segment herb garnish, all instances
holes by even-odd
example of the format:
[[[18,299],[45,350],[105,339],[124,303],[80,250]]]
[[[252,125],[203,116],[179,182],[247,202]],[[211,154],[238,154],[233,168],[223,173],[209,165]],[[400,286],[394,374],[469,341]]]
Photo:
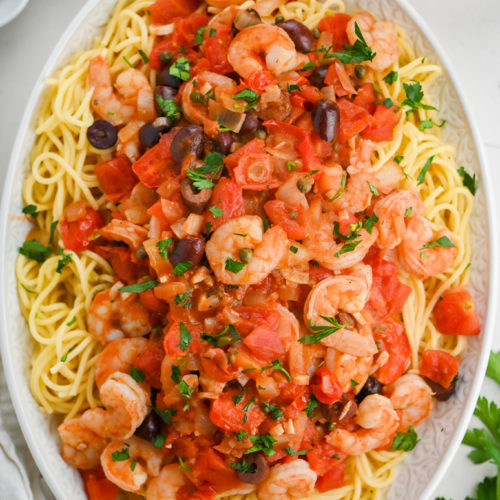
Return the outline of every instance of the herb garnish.
[[[157,104],[163,114],[169,119],[173,121],[179,120],[180,116],[180,110],[176,103],[174,99],[164,99],[161,95],[157,94],[155,98]]]
[[[273,445],[277,440],[270,435],[263,435],[261,436],[249,436],[250,441],[253,443],[253,446],[245,452],[245,455],[259,451],[261,451],[267,456],[272,456],[275,452]]]
[[[245,110],[249,110],[255,108],[257,104],[260,97],[260,94],[250,89],[245,88],[233,96],[232,99],[237,100],[241,100],[247,102]]]
[[[299,451],[295,451],[292,447],[289,446],[283,449],[288,455],[293,456],[299,456],[304,455],[311,451],[311,449],[308,449]]]
[[[190,64],[188,59],[184,57],[179,57],[170,67],[169,72],[171,75],[179,78],[184,81],[188,80],[190,76]]]
[[[169,257],[168,248],[172,245],[173,241],[174,241],[172,237],[168,237],[170,238],[156,242],[156,246],[159,250],[160,256],[166,259]]]
[[[414,449],[419,440],[417,433],[413,427],[410,427],[406,433],[397,433],[394,438],[391,448],[397,450],[410,451]]]
[[[478,185],[478,180],[475,173],[474,173],[472,177],[465,169],[462,165],[457,170],[459,174],[462,178],[462,182],[465,187],[474,195],[476,193]]]
[[[309,323],[308,327],[310,331],[314,332],[314,333],[306,335],[300,338],[299,337],[299,342],[307,344],[315,344],[327,337],[331,335],[341,329],[348,325],[339,323],[335,317],[330,317],[321,315],[320,317],[332,325],[333,326],[324,325],[320,325]]]
[[[239,462],[234,462],[230,464],[231,468],[243,473],[250,473],[252,474],[257,472],[257,464],[255,463],[248,464],[246,460],[244,458],[238,463]]]
[[[140,383],[144,382],[145,378],[145,374],[142,370],[135,368],[137,367],[132,366],[130,369],[130,375],[136,382]]]
[[[315,409],[319,406],[319,402],[316,397],[312,394],[309,394],[309,399],[303,411],[306,413],[309,418],[313,418],[314,416]]]
[[[417,185],[420,185],[424,183],[425,179],[425,177],[433,161],[435,155],[431,155],[427,160],[424,166],[418,175],[417,180]]]
[[[158,280],[154,279],[150,279],[137,283],[120,288],[119,291],[123,293],[139,293],[150,290],[157,286],[159,284]]]
[[[425,104],[421,102],[423,97],[424,97],[424,93],[420,82],[416,82],[412,83],[402,83],[406,94],[406,99],[402,102],[402,106],[407,106],[410,108],[405,112],[408,114],[413,111],[417,111],[419,107],[420,108],[426,110],[436,110],[436,108],[430,105]]]
[[[113,461],[122,461],[126,460],[130,458],[129,453],[129,445],[125,443],[126,445],[123,449],[119,450],[116,451],[111,454],[112,460]]]
[[[52,253],[52,249],[43,245],[35,239],[30,239],[32,240],[25,241],[19,249],[19,253],[30,259],[34,260],[42,264]]]
[[[176,305],[179,305],[184,308],[188,307],[188,308],[192,306],[191,297],[192,291],[193,290],[189,289],[187,291],[181,294],[176,295],[174,300]]]
[[[274,420],[276,421],[283,417],[284,413],[281,408],[272,404],[268,402],[265,402],[259,407]]]
[[[193,263],[189,261],[183,261],[179,263],[173,268],[172,273],[178,276],[181,276],[192,267],[193,267]]]
[[[234,260],[228,257],[225,262],[225,269],[235,274],[239,272],[244,268],[245,264],[245,263],[237,261]]]
[[[277,359],[273,361],[271,365],[262,367],[260,371],[262,372],[268,369],[278,370],[284,373],[284,374],[289,382],[291,383],[292,379],[289,373],[284,367],[279,360],[280,359]]]
[[[27,205],[22,209],[22,213],[32,216],[34,218],[35,218],[39,215],[38,214],[37,206],[33,204],[28,204],[30,205]]]
[[[192,340],[192,337],[190,333],[185,326],[183,322],[180,322],[179,326],[180,332],[180,342],[179,346],[183,352],[187,350]]]
[[[141,57],[143,60],[146,65],[149,61],[149,58],[145,52],[141,49],[139,49],[138,52]]]
[[[338,59],[343,64],[360,63],[364,61],[372,61],[376,54],[367,44],[357,23],[355,23],[355,33],[358,38],[352,46],[345,44],[343,51],[335,52],[328,56],[329,58],[334,57]]]
[[[391,85],[395,83],[398,79],[398,72],[396,71],[392,71],[386,75],[383,79],[387,84]]]

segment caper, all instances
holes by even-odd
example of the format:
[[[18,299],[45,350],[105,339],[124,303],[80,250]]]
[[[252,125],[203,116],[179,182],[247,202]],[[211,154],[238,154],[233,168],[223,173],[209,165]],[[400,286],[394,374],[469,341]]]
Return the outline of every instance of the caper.
[[[248,264],[250,261],[252,257],[253,252],[252,249],[248,248],[244,248],[240,250],[239,255],[240,261],[246,264]]]
[[[199,90],[193,90],[190,95],[191,102],[192,101],[196,103],[202,103],[204,99],[203,96]]]
[[[298,179],[296,184],[299,191],[303,193],[307,193],[311,190],[312,186],[312,183],[307,179],[302,177]]]
[[[136,251],[136,258],[140,260],[144,259],[147,257],[147,253],[144,247],[145,246],[140,246]]]
[[[366,69],[365,66],[359,64],[355,66],[354,70],[355,76],[359,79],[363,79],[366,73]]]
[[[167,50],[161,52],[159,57],[162,64],[168,64],[172,61],[173,57],[173,53],[171,51]]]
[[[227,346],[231,344],[233,340],[233,339],[231,335],[223,335],[219,337],[217,337],[217,346],[222,348]]]
[[[321,32],[319,28],[315,27],[312,31],[312,34],[315,39],[319,39],[321,35]]]
[[[284,22],[284,20],[285,20],[283,16],[280,15],[275,18],[275,24],[278,24]]]
[[[255,136],[260,139],[266,139],[267,135],[266,131],[263,129],[257,129],[255,132]]]
[[[204,104],[207,104],[210,99],[214,99],[215,97],[215,95],[214,90],[210,90],[209,92],[203,95],[203,100]]]
[[[159,337],[163,335],[163,327],[161,326],[156,326],[152,328],[151,333],[151,337]]]

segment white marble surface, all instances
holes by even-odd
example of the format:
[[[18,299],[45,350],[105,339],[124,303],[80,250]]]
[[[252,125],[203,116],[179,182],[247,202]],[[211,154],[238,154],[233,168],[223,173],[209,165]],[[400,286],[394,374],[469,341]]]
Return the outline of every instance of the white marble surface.
[[[498,123],[500,109],[500,0],[409,0],[431,27],[453,63],[469,101],[485,145],[492,182],[500,187],[500,129]],[[2,118],[0,122],[0,183],[4,176],[11,148],[27,97],[44,62],[69,21],[85,2],[84,0],[32,0],[18,18],[0,30],[0,108]],[[466,457],[468,449],[462,446],[449,470],[434,494],[448,499],[461,500],[472,493],[475,485],[486,473],[493,474],[495,469],[489,465],[473,466]],[[500,390],[492,381],[486,379],[481,393],[493,399],[500,400]],[[493,350],[500,350],[500,335],[494,339]],[[500,221],[500,201],[497,201],[496,210]],[[17,442],[22,442],[19,435]]]

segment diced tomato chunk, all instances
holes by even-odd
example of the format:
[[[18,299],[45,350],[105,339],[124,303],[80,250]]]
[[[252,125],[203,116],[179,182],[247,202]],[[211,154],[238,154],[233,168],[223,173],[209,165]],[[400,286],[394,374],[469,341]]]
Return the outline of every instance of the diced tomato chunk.
[[[313,446],[313,448],[308,452],[306,456],[310,466],[319,476],[323,476],[330,470],[335,467],[345,459],[345,455],[341,453],[335,448],[324,440],[322,440]]]
[[[460,362],[456,357],[447,352],[440,350],[425,350],[422,354],[422,362],[420,368],[420,374],[439,384],[444,388],[448,388],[458,373]]]
[[[205,36],[203,44],[203,52],[210,64],[212,71],[223,74],[229,73],[234,70],[229,63],[227,57],[227,49],[232,39],[231,27],[220,24],[216,29],[216,33],[215,36]]]
[[[351,16],[341,13],[337,13],[331,16],[326,16],[321,19],[318,25],[319,29],[330,33],[333,35],[333,51],[342,50],[345,44],[349,43],[346,30]]]
[[[213,401],[209,415],[209,417],[213,424],[226,432],[238,432],[244,430],[250,433],[254,432],[257,427],[264,421],[265,415],[257,405],[252,405],[245,413],[243,410],[250,400],[250,397],[245,397],[235,405],[231,394],[225,394]]]
[[[223,177],[217,184],[214,189],[211,200],[207,207],[204,217],[205,225],[205,231],[207,228],[207,223],[211,225],[211,232],[232,218],[243,216],[245,212],[242,188],[229,178]],[[221,213],[219,214],[217,209],[220,209]]]
[[[132,189],[138,181],[131,167],[131,163],[127,156],[118,154],[115,158],[95,165],[94,169],[99,183],[106,194],[106,198],[110,200],[117,200],[129,194]]]
[[[196,10],[199,4],[199,0],[158,0],[148,8],[151,14],[151,18],[154,23],[162,24],[166,24],[174,18],[177,17],[184,17]]]
[[[393,138],[393,131],[395,127],[399,122],[401,117],[401,113],[396,106],[388,108],[383,104],[378,104],[373,115],[370,120],[368,127],[364,128],[361,134],[364,138],[379,142],[382,141],[391,141]]]
[[[340,118],[340,126],[339,141],[344,142],[362,132],[370,123],[371,118],[370,115],[366,109],[351,102],[345,98],[337,100],[337,104],[339,108]]]
[[[240,157],[237,165],[233,170],[233,175],[236,182],[242,189],[257,191],[261,191],[273,189],[279,186],[278,181],[272,178],[272,174],[273,168],[271,155],[266,152],[261,153],[250,153]]]
[[[101,466],[97,469],[87,470],[81,470],[80,473],[82,477],[87,495],[89,500],[116,500],[120,491],[118,487],[104,476]]]
[[[480,333],[480,327],[478,318],[471,295],[465,288],[458,288],[444,292],[434,307],[433,313],[437,328],[442,334],[457,335],[476,335]]]
[[[395,382],[406,370],[410,360],[411,350],[410,346],[403,324],[389,315],[384,318],[374,325],[373,333],[375,340],[379,342],[381,349],[387,351],[389,355],[387,362],[376,371],[375,377],[384,384],[389,384]]]
[[[344,476],[345,464],[341,462],[334,465],[322,476],[317,479],[316,486],[317,490],[321,493],[329,491],[338,488],[342,487],[344,483]]]
[[[195,354],[199,352],[200,348],[200,337],[202,329],[200,325],[193,325],[175,321],[168,328],[165,335],[163,344],[166,354],[171,358],[175,358],[179,356],[183,356],[190,352]],[[181,346],[181,328],[184,333],[184,342]],[[186,329],[189,334],[185,334]],[[189,340],[189,336],[191,336],[191,340]]]
[[[333,373],[325,367],[322,367],[317,370],[313,376],[311,383],[311,390],[318,400],[322,403],[330,405],[339,400],[342,395],[342,389],[337,379]]]
[[[370,114],[374,113],[376,106],[374,102],[376,99],[375,90],[374,92],[373,84],[367,83],[358,89],[358,93],[354,99],[353,103],[367,110]]]
[[[254,92],[263,93],[268,86],[271,85],[276,84],[276,80],[274,78],[271,73],[265,70],[258,70],[249,75],[249,76],[245,81],[245,85],[250,89],[256,91]]]
[[[243,339],[244,344],[251,350],[256,357],[266,361],[270,361],[284,355],[285,353],[285,349],[282,341],[277,331],[270,329],[265,326],[257,326],[252,332]]]
[[[83,216],[81,219],[70,222],[66,219],[61,220],[59,224],[59,228],[63,242],[65,248],[76,252],[80,252],[91,246],[92,242],[90,238],[97,229],[103,226],[104,221],[99,213],[87,206]]]
[[[264,204],[264,209],[270,220],[274,224],[279,225],[286,231],[289,238],[296,240],[302,240],[308,236],[307,224],[307,212],[302,205],[296,207],[287,204],[281,200],[270,200]]]
[[[133,362],[134,367],[144,372],[146,377],[146,382],[153,387],[159,389],[162,387],[161,382],[161,366],[165,353],[163,347],[160,345],[151,345],[139,354]]]

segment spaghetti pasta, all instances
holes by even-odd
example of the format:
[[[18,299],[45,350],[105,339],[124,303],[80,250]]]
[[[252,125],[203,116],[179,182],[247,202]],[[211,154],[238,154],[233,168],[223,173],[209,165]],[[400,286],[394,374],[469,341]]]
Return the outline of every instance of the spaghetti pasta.
[[[94,120],[91,103],[93,91],[88,84],[88,66],[91,59],[100,54],[108,63],[113,77],[132,66],[142,71],[153,84],[156,72],[141,62],[141,53],[150,54],[158,40],[151,34],[148,10],[151,0],[119,0],[101,37],[94,42],[91,48],[74,55],[58,74],[47,82],[48,89],[40,110],[36,131],[36,140],[31,155],[31,169],[24,183],[23,195],[25,204],[37,206],[36,228],[29,236],[45,241],[52,233],[56,247],[64,250],[57,221],[63,220],[66,207],[74,201],[83,200],[94,210],[113,210],[114,206],[100,190],[93,166],[111,158],[112,150],[98,150],[87,142],[87,131]],[[102,346],[88,331],[88,314],[94,296],[114,284],[113,271],[108,261],[90,249],[78,253],[68,251],[71,261],[57,272],[61,255],[52,255],[41,264],[20,254],[16,266],[19,299],[34,342],[30,379],[32,393],[42,410],[69,419],[85,410],[100,405],[99,394],[95,385],[95,365]],[[432,228],[448,227],[458,251],[452,266],[445,271],[423,281],[402,271],[399,278],[412,289],[412,293],[401,314],[411,349],[411,368],[418,370],[422,350],[439,349],[458,357],[467,347],[466,337],[440,334],[431,319],[433,308],[445,290],[467,284],[471,257],[470,217],[473,205],[473,196],[463,184],[453,157],[453,148],[442,141],[439,126],[421,129],[421,122],[438,123],[437,110],[420,108],[414,113],[403,114],[392,141],[376,143],[372,154],[373,169],[376,173],[389,161],[398,156],[405,176],[401,188],[418,190],[425,206],[425,217],[432,222]],[[404,451],[388,449],[347,458],[344,487],[321,494],[316,493],[310,498],[362,500],[382,498],[383,493],[394,480],[398,464],[404,460]],[[416,55],[406,40],[403,29],[398,28],[399,58],[389,69],[400,76],[390,85],[379,71],[374,73],[374,84],[379,94],[393,102],[403,102],[405,98],[405,83],[419,81],[426,95],[433,82],[441,73],[441,68]],[[329,13],[346,11],[342,0],[295,0],[279,6],[279,14],[286,19],[297,19],[312,29]],[[248,495],[223,495],[219,498],[257,500],[256,492]],[[418,183],[419,174],[430,157],[434,158],[424,180]],[[254,0],[248,0],[240,6],[247,9],[255,6]]]

